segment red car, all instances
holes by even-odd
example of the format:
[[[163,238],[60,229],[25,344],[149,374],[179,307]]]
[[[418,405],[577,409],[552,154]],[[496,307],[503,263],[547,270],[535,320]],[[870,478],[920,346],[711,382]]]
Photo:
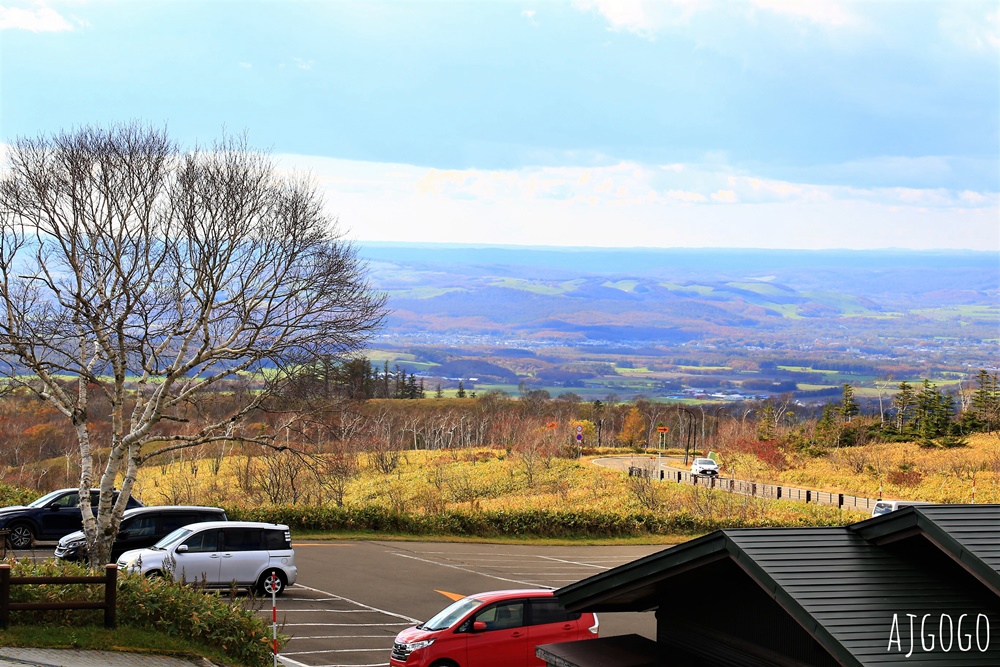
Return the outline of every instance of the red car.
[[[395,639],[390,659],[391,667],[512,667],[545,666],[535,655],[535,646],[543,644],[598,638],[599,622],[594,613],[567,613],[555,599],[551,590],[528,589],[486,592],[466,597],[455,602],[421,625],[400,632]]]

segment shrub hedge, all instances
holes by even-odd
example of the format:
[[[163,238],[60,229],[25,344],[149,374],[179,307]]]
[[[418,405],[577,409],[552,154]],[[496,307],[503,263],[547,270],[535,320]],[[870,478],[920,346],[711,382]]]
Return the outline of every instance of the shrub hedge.
[[[220,650],[246,667],[266,667],[273,663],[270,626],[245,604],[246,600],[205,593],[197,587],[162,579],[123,574],[118,577],[116,619],[120,626],[148,629],[179,637]],[[84,600],[102,601],[104,588],[100,585],[77,585],[41,584],[11,586],[10,597],[12,602],[50,602]],[[103,623],[103,610],[57,610],[53,611],[11,611],[11,622],[20,625],[52,625],[70,627]],[[24,559],[12,562],[12,576],[86,576],[91,574],[84,565],[52,560],[36,562]]]
[[[514,536],[560,538],[570,537],[593,538],[639,537],[648,535],[689,534],[703,533],[722,528],[755,527],[775,524],[773,519],[714,519],[677,511],[618,513],[591,511],[527,509],[523,510],[486,510],[482,511],[450,510],[432,514],[416,513],[402,513],[377,505],[338,507],[292,506],[226,507],[230,519],[268,522],[286,524],[293,530],[316,532],[361,531],[404,533],[418,535],[452,535],[485,537]],[[800,521],[789,525],[818,525],[816,517],[802,517]],[[831,518],[829,525],[840,525]]]

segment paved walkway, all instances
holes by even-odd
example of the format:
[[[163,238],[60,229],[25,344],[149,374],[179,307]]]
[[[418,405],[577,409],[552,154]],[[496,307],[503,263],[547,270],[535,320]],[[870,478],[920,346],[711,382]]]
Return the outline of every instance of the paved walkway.
[[[186,659],[150,654],[87,650],[21,648],[3,647],[0,651],[0,667],[214,667],[213,663],[201,658]]]

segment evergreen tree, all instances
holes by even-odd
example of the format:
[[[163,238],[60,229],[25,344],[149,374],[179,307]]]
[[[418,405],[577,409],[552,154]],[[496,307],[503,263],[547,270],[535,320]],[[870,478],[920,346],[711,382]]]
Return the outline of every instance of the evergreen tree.
[[[435,399],[439,399],[443,398],[444,395],[441,383],[437,383],[435,391]]]
[[[457,398],[465,398],[466,394],[463,381],[460,380],[458,384]]]
[[[840,442],[841,427],[839,421],[839,409],[834,404],[827,404],[824,408],[821,418],[818,421],[816,427],[816,440],[820,446],[831,447],[839,446]]]
[[[854,397],[854,388],[849,384],[845,383],[843,386],[843,395],[839,410],[841,418],[845,422],[850,422],[853,416],[859,414],[860,410],[859,406]]]
[[[893,398],[892,403],[895,410],[895,423],[897,432],[903,433],[908,425],[913,410],[916,403],[916,395],[911,385],[907,381],[902,381],[899,385],[897,394]]]
[[[991,433],[997,428],[1000,417],[1000,390],[998,390],[998,378],[997,374],[992,375],[982,368],[976,378],[977,388],[972,397],[971,404],[971,411],[979,427]]]
[[[774,407],[770,401],[764,403],[763,407],[757,419],[757,438],[761,441],[769,441],[774,439],[775,435],[775,411]]]

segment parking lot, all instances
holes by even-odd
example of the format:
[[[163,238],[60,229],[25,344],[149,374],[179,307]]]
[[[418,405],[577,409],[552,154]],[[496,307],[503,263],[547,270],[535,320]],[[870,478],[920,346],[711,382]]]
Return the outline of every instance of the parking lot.
[[[398,631],[430,617],[457,597],[488,590],[563,586],[665,548],[661,546],[548,546],[364,541],[360,542],[295,542],[300,582],[278,600],[278,615],[283,633],[292,637],[281,655],[287,667],[363,667],[387,664],[393,638]],[[601,635],[636,632],[653,638],[656,624],[652,614],[601,614]],[[260,610],[269,619],[270,607]]]
[[[293,541],[300,578],[276,601],[280,633],[292,637],[282,650],[281,661],[287,667],[370,667],[387,665],[393,640],[398,631],[427,619],[459,597],[488,590],[549,587],[557,588],[660,550],[665,546],[550,546],[380,541],[329,542],[325,541]],[[600,614],[601,636],[636,633],[655,638],[655,620],[651,612],[636,614]],[[17,552],[20,557],[51,558],[52,546],[40,546],[31,551]],[[270,598],[262,599],[259,613],[270,624],[272,614]]]

